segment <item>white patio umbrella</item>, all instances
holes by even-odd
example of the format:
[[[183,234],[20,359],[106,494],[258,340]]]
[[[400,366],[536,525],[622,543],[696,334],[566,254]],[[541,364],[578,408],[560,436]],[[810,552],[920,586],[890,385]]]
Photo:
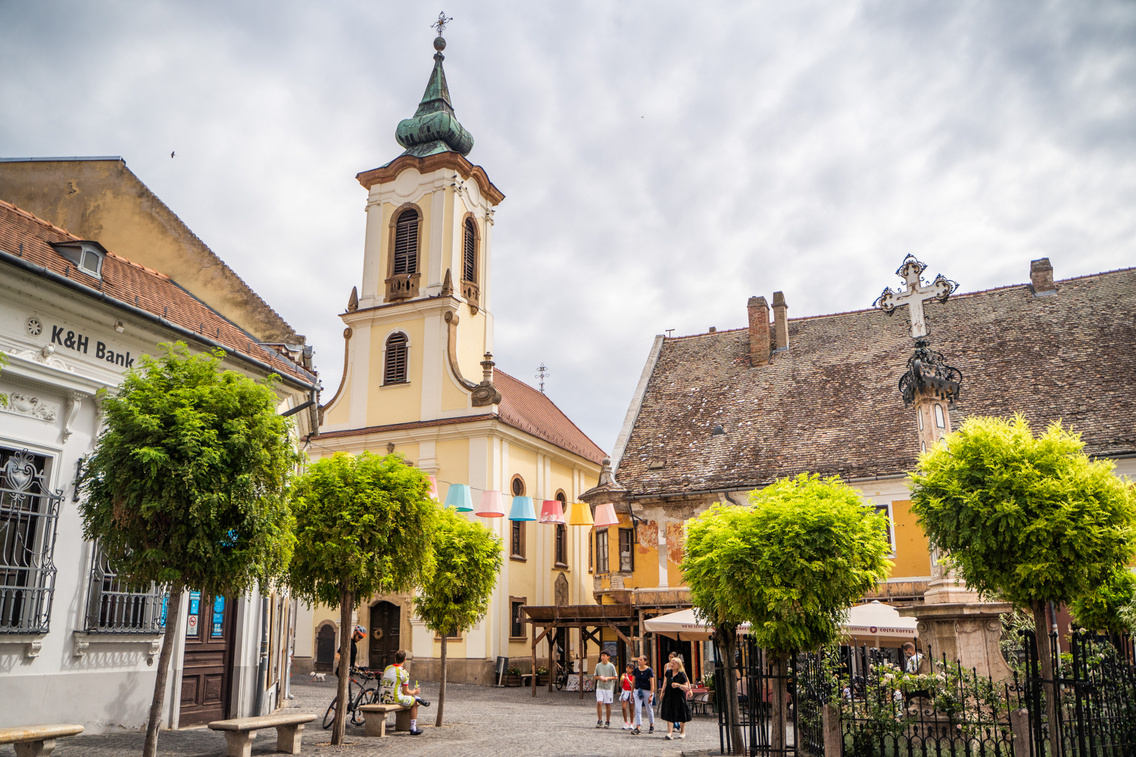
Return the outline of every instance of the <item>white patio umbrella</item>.
[[[644,620],[645,630],[682,641],[703,640],[709,639],[714,629],[696,617],[693,609],[687,609]],[[750,624],[746,623],[739,629],[739,633],[744,633]]]
[[[848,644],[855,645],[865,644],[873,647],[888,646],[897,646],[909,641],[914,641],[917,635],[917,622],[915,618],[901,617],[895,607],[877,601],[873,601],[850,608],[848,619],[841,625]]]

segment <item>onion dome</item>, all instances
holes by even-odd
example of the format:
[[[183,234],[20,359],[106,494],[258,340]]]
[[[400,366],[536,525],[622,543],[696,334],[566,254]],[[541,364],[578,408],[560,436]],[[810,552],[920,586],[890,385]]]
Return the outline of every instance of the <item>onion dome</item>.
[[[434,41],[435,54],[434,58],[435,64],[422,99],[414,116],[400,122],[396,129],[396,141],[407,150],[402,154],[421,157],[449,151],[465,156],[473,147],[473,136],[461,126],[454,113],[443,68],[445,40],[439,35]]]

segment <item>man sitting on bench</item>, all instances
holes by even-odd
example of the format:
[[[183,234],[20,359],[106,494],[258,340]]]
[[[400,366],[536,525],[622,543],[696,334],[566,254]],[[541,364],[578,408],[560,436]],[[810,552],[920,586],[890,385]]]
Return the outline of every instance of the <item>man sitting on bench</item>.
[[[410,734],[415,736],[423,733],[417,726],[418,705],[429,706],[429,702],[418,697],[421,687],[411,690],[409,686],[409,673],[402,666],[406,657],[406,652],[401,650],[395,653],[395,662],[384,669],[381,680],[381,689],[380,702],[390,704],[397,704],[410,708],[411,726]]]

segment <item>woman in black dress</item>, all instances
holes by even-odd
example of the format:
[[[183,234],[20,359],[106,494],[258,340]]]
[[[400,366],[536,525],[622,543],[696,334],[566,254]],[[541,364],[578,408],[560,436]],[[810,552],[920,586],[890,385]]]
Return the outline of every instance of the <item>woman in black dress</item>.
[[[673,733],[674,724],[678,722],[680,730],[676,738],[685,738],[685,724],[691,720],[691,712],[687,698],[687,694],[691,686],[685,672],[683,662],[680,657],[676,657],[667,664],[671,674],[669,686],[664,691],[661,706],[661,716],[667,723],[667,730],[666,739],[672,739],[676,737]]]

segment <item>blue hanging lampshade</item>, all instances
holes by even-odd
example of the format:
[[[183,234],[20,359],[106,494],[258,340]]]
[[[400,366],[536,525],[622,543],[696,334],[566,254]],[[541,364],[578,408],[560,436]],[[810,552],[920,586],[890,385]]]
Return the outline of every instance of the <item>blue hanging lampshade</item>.
[[[509,516],[509,521],[537,521],[533,499],[527,496],[514,496]]]
[[[473,512],[473,507],[470,486],[465,484],[451,484],[448,491],[445,506],[448,507],[454,507],[459,512]]]

